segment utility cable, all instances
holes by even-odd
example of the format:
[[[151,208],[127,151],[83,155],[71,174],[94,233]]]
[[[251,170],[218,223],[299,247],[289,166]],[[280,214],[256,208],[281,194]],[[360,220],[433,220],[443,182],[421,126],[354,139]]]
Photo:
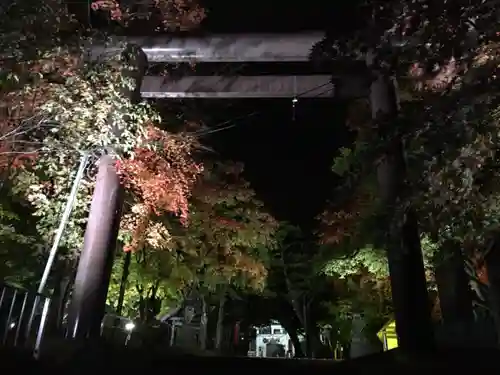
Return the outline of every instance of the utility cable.
[[[246,119],[259,114],[263,113],[263,111],[253,111],[253,112],[222,122],[216,125],[210,129],[205,129],[193,132],[191,134],[197,137],[201,137],[232,128],[237,126],[238,124],[234,122]],[[299,98],[309,93],[331,84],[331,82],[327,82],[307,90],[296,95],[292,98],[292,121],[295,120],[295,111]],[[314,98],[322,95],[331,90],[332,89],[328,88],[310,98]]]

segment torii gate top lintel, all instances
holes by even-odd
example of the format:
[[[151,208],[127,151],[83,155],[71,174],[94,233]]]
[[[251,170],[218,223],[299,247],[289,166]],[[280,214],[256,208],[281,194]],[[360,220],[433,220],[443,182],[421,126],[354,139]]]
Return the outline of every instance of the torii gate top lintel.
[[[312,48],[315,44],[323,39],[324,33],[314,32],[295,34],[218,34],[199,37],[177,37],[168,35],[151,37],[141,37],[119,38],[123,41],[140,46],[150,62],[174,63],[195,61],[202,63],[212,62],[227,63],[258,62],[307,62]],[[112,48],[106,47],[93,47],[91,54],[95,57]]]

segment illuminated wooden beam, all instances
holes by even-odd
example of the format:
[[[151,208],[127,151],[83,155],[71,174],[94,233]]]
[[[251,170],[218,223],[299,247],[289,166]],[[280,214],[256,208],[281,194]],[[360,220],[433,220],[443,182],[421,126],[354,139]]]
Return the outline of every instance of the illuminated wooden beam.
[[[149,62],[177,63],[194,61],[201,62],[235,63],[248,62],[307,62],[312,48],[315,44],[323,39],[324,33],[301,33],[299,34],[251,34],[229,35],[212,35],[204,37],[172,37],[167,35],[150,37],[116,38],[107,46],[92,46],[90,54],[92,59],[106,58],[110,54],[116,54],[121,48],[117,45],[127,43],[134,44],[142,48],[147,57]]]
[[[354,77],[350,80],[346,80],[347,84],[335,85],[331,83],[331,76],[324,75],[310,76],[236,76],[232,77],[222,76],[188,76],[173,80],[164,77],[152,76],[144,77],[141,88],[141,94],[143,98],[292,98],[297,96],[303,98],[319,98],[336,97],[347,98],[366,96],[367,92],[363,87],[361,78]]]

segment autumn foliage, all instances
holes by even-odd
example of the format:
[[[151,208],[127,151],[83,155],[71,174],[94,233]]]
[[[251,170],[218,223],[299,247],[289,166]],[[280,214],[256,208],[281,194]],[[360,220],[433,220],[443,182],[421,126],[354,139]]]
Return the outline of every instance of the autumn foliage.
[[[320,216],[320,238],[322,243],[327,244],[339,244],[343,241],[358,235],[359,223],[363,218],[363,214],[365,214],[374,201],[374,196],[369,192],[357,192],[348,202],[341,205],[337,208],[333,205],[327,208]]]
[[[160,215],[164,212],[171,212],[178,215],[185,222],[188,216],[188,200],[197,178],[203,170],[202,165],[195,162],[192,157],[192,153],[194,145],[194,140],[186,136],[173,135],[150,125],[148,132],[145,145],[135,149],[133,158],[126,159],[117,164],[120,173],[124,184],[136,194],[144,203],[152,214]]]
[[[108,30],[94,30],[99,37],[81,38],[82,27],[61,0],[18,0],[0,27],[0,78],[2,85],[0,92],[0,167],[29,165],[24,160],[36,161],[32,168],[20,168],[23,173],[16,173],[16,188],[34,209],[39,233],[44,241],[51,241],[71,187],[71,183],[82,152],[89,152],[93,163],[105,150],[117,158],[116,166],[126,191],[120,234],[125,251],[148,253],[148,266],[163,278],[180,279],[183,286],[197,277],[208,284],[231,283],[236,280],[261,287],[266,277],[266,263],[262,256],[273,244],[273,234],[277,227],[275,219],[263,210],[263,206],[242,176],[243,168],[237,163],[206,160],[208,155],[199,155],[197,140],[185,132],[173,133],[164,129],[170,125],[162,123],[158,110],[149,103],[132,101],[125,94],[133,83],[126,73],[127,62],[115,59],[89,62],[84,58],[83,45],[100,43]],[[142,20],[165,29],[186,29],[197,25],[206,14],[195,0],[154,0],[150,2],[99,0],[90,3],[91,10],[104,16],[125,27]],[[61,246],[77,254],[81,245],[95,180],[91,173],[85,173]],[[23,30],[17,37],[11,39],[10,30]]]
[[[59,84],[64,83],[67,78],[77,75],[82,65],[78,27],[75,16],[68,11],[68,7],[61,0],[44,0],[40,2],[28,0],[18,0],[10,4],[4,18],[8,19],[0,29],[3,36],[0,40],[2,55],[0,59],[0,168],[11,164],[14,155],[15,165],[21,165],[21,160],[32,160],[40,145],[29,138],[36,131],[47,130],[38,110],[42,105],[53,100],[57,100]],[[125,26],[132,20],[158,18],[165,29],[189,29],[197,26],[205,17],[205,11],[196,0],[159,0],[126,2],[113,0],[99,0],[91,3],[89,10],[102,12],[115,21],[122,22]],[[11,32],[17,29],[21,30],[22,37],[16,39]],[[37,133],[37,140],[43,138]]]
[[[134,150],[134,157],[117,162],[117,167],[122,179],[123,184],[134,194],[135,205],[134,220],[128,222],[126,229],[134,233],[133,240],[126,250],[136,250],[143,242],[147,227],[153,218],[168,213],[178,216],[181,222],[186,226],[189,213],[189,200],[192,189],[203,169],[202,165],[195,162],[191,155],[196,142],[188,136],[171,134],[150,125],[143,145]]]
[[[149,0],[138,2],[127,3],[115,0],[98,0],[92,2],[91,7],[94,11],[102,11],[108,13],[111,20],[120,22],[126,25],[130,22],[137,19],[157,19],[165,29],[179,29],[183,30],[190,29],[198,25],[205,17],[205,12],[197,0]]]
[[[72,7],[62,0],[15,0],[2,10],[0,26],[0,149],[0,167],[11,179],[17,191],[31,204],[38,219],[37,229],[45,242],[53,238],[53,229],[59,221],[81,153],[90,151],[92,163],[104,149],[109,150],[123,162],[118,167],[132,197],[128,196],[124,226],[134,233],[132,242],[141,242],[146,235],[152,243],[168,233],[161,223],[150,221],[166,212],[186,222],[190,190],[202,168],[190,156],[193,140],[188,137],[173,135],[157,129],[150,124],[161,122],[157,110],[146,102],[134,103],[123,93],[128,91],[132,83],[126,73],[127,62],[114,59],[93,62],[85,58],[87,49],[95,43],[100,43],[115,26],[105,22],[88,34],[89,25],[77,22],[78,16],[71,13]],[[204,10],[194,0],[155,0],[151,1],[102,1],[90,2],[88,10],[128,27],[131,21],[141,19],[156,25],[158,19],[165,29],[185,29],[196,26],[204,16]],[[85,173],[62,245],[75,250],[80,248],[94,182],[92,174]],[[47,193],[48,184],[51,192]]]
[[[261,250],[266,253],[272,249],[275,244],[274,234],[278,227],[277,221],[266,211],[247,181],[243,177],[243,165],[233,162],[207,161],[205,163],[205,169],[193,189],[191,200],[191,214],[188,226],[182,241],[178,244],[187,257],[192,260],[193,264],[201,263],[205,265],[203,273],[204,280],[222,280],[247,283],[255,288],[259,288],[264,285],[267,275],[266,260],[261,257]]]

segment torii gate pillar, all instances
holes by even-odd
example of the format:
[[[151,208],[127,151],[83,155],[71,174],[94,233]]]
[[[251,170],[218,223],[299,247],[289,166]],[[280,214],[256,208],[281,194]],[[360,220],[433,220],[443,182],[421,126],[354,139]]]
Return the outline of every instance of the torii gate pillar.
[[[98,174],[86,230],[83,247],[80,258],[72,296],[67,333],[67,338],[81,339],[96,338],[100,336],[101,322],[105,312],[105,303],[119,226],[121,206],[122,202],[120,181],[116,171],[114,160],[111,156],[105,155],[100,159]]]
[[[387,253],[391,283],[392,297],[396,323],[396,330],[398,337],[398,347],[409,352],[421,352],[433,349],[434,341],[430,304],[427,292],[427,288],[419,235],[417,218],[411,207],[395,218],[393,208],[397,206],[403,185],[406,168],[402,141],[394,141],[393,147],[387,151],[384,159],[379,165],[377,171],[379,185],[381,192],[381,197],[391,215],[388,219],[389,227],[384,229],[388,231],[387,242]],[[370,99],[373,119],[387,121],[395,121],[399,107],[395,80],[378,70],[376,66],[372,66],[372,58],[368,55],[367,62],[373,74],[370,90]]]
[[[105,312],[106,300],[116,246],[123,201],[122,188],[113,157],[109,155],[105,155],[100,158],[98,173],[85,234],[84,243],[80,258],[72,296],[69,318],[66,334],[67,338],[80,339],[94,339],[99,337],[101,332],[101,325]],[[136,82],[136,89],[132,92],[124,92],[134,101],[140,97],[140,86],[144,71],[145,59],[139,50],[124,50],[124,57],[138,68],[126,73],[133,75]]]

